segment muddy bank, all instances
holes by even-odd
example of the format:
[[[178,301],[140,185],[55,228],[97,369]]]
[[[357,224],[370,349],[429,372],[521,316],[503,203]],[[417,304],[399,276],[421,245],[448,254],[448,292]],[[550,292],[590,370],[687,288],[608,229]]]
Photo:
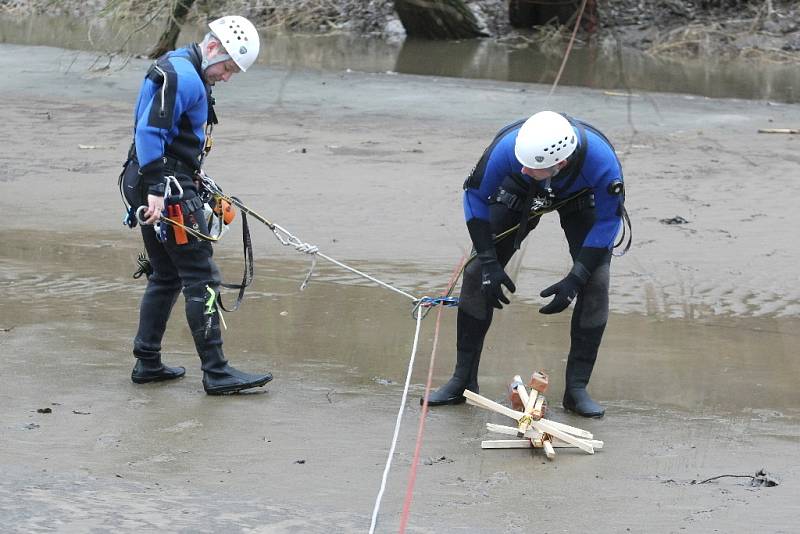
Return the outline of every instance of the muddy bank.
[[[586,89],[561,89],[548,101],[545,86],[406,76],[259,68],[216,90],[221,123],[207,169],[224,187],[322,250],[413,292],[430,293],[442,287],[468,242],[460,207],[461,182],[496,129],[543,106],[567,110],[600,126],[613,138],[623,159],[636,243],[631,253],[613,264],[611,319],[591,388],[609,412],[602,421],[578,421],[559,409],[569,316],[540,317],[538,293],[570,267],[555,216],[542,221],[515,275],[519,288],[513,305],[497,317],[481,366],[481,393],[502,402],[509,376],[544,367],[552,376],[552,418],[589,429],[607,443],[595,456],[565,451],[553,463],[527,451],[480,451],[485,423],[506,421],[466,405],[429,415],[409,530],[415,532],[569,531],[739,532],[755,518],[762,531],[792,532],[800,494],[795,456],[800,437],[795,349],[798,329],[797,252],[789,246],[799,219],[789,203],[798,161],[794,137],[757,134],[760,127],[791,127],[800,121],[799,106],[652,94],[624,98]],[[130,280],[140,238],[123,227],[115,180],[129,141],[131,110],[145,61],[103,75],[86,74],[93,55],[54,49],[2,45],[0,49],[17,74],[3,82],[10,100],[0,138],[0,208],[6,233],[0,253],[0,340],[5,368],[0,375],[0,470],[0,519],[14,531],[155,530],[213,532],[365,532],[377,493],[401,393],[414,329],[407,300],[321,263],[309,289],[297,290],[309,262],[278,245],[266,228],[254,229],[257,277],[241,312],[229,316],[225,350],[235,365],[248,370],[270,369],[277,377],[264,392],[225,399],[206,397],[189,335],[178,313],[170,324],[164,348],[170,363],[187,366],[187,378],[173,384],[137,387],[129,382],[130,344],[143,282]],[[397,530],[433,333],[432,316],[424,326],[408,404],[378,532]],[[455,313],[445,310],[433,381],[440,384],[451,372]],[[723,474],[750,475],[763,466],[782,477],[780,487],[751,488],[745,479],[725,478],[705,485],[692,482]],[[216,249],[226,279],[241,275],[239,241],[233,234]],[[664,224],[679,215],[687,224]]]

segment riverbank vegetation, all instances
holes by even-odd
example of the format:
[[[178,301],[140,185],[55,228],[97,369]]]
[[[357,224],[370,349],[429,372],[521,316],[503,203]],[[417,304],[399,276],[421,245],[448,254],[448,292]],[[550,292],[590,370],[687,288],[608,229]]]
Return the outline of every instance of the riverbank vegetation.
[[[135,20],[137,29],[153,24],[163,28],[161,40],[154,44],[153,55],[171,47],[184,23],[198,23],[229,13],[238,13],[253,19],[262,30],[310,33],[344,32],[395,39],[411,36],[452,39],[489,38],[523,46],[534,46],[544,41],[557,41],[569,38],[578,18],[580,22],[577,40],[584,44],[621,44],[657,56],[744,58],[781,62],[800,62],[800,2],[793,0],[516,0],[109,0],[0,0],[0,12],[6,16],[21,17],[31,14],[69,15],[88,19],[113,18]]]

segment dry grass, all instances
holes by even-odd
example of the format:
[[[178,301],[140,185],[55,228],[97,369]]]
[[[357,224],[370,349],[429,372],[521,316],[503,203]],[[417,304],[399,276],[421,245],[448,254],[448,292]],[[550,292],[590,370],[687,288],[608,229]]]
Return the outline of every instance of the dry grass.
[[[769,31],[769,21],[775,25],[784,20],[794,20],[800,13],[792,3],[778,5],[770,0],[751,4],[736,13],[736,18],[710,15],[698,16],[694,22],[660,32],[652,44],[646,51],[653,56],[701,57],[713,57],[727,59],[743,59],[781,63],[791,63],[800,61],[800,52],[782,50],[778,45],[782,42],[781,36]]]

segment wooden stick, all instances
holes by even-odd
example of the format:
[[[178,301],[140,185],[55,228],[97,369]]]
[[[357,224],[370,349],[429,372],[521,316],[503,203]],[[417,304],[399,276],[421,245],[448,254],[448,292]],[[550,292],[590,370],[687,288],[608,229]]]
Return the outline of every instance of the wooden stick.
[[[594,449],[592,445],[580,438],[576,437],[561,430],[555,426],[551,425],[549,421],[545,419],[541,419],[532,423],[533,428],[544,434],[549,434],[568,443],[573,445],[590,454],[594,454]]]
[[[542,438],[542,442],[546,457],[551,460],[555,458],[555,452],[549,436],[549,435],[545,434]]]
[[[594,437],[592,433],[566,424],[554,421],[547,419],[548,423],[570,434],[580,437],[580,438],[591,439]]]
[[[629,93],[613,91],[605,91],[602,93],[608,96],[625,97],[637,97],[640,95],[633,93]]]
[[[490,423],[486,423],[487,431],[508,435],[533,439],[541,437],[541,433],[535,430],[530,429],[525,432],[523,436],[519,436],[519,432],[518,428]]]
[[[490,423],[486,423],[487,431],[508,435],[518,435],[518,429],[514,427]],[[556,448],[577,448],[575,445],[567,443],[551,436],[551,444]],[[542,434],[534,429],[530,429],[524,433],[524,437],[534,441],[534,446],[536,446],[536,440],[541,438]],[[604,445],[603,441],[591,439],[585,441],[592,446],[595,450],[602,449]],[[548,421],[550,424],[555,423],[552,421]]]
[[[514,378],[516,385],[516,389],[523,404],[526,416],[524,416],[518,420],[518,437],[523,437],[525,433],[530,427],[531,418],[527,407],[532,403],[531,396],[535,397],[538,393],[534,390],[531,390],[530,395],[522,382],[521,376],[517,375]]]
[[[517,375],[514,378],[514,383],[516,386],[515,388],[524,406],[527,406],[528,400],[529,400],[528,393],[522,381],[521,376]]]
[[[524,413],[513,410],[512,409],[490,400],[469,390],[465,390],[463,394],[469,403],[483,408],[491,410],[511,418],[517,421],[525,415]]]
[[[786,134],[800,134],[800,129],[776,128],[767,128],[765,129],[758,129],[758,133]]]
[[[525,404],[524,412],[527,417],[518,421],[519,433],[522,434],[527,431],[530,427],[530,421],[532,420],[531,413],[537,400],[539,397],[539,393],[537,390],[531,389],[526,403]]]
[[[517,439],[513,440],[485,440],[481,442],[481,447],[484,449],[501,449],[524,448],[530,448],[534,446],[529,439]]]
[[[555,448],[563,449],[565,448],[569,448],[573,449],[577,448],[576,446],[551,437],[550,444]],[[544,446],[541,438],[531,440],[533,444],[534,448],[543,448]],[[602,448],[602,446],[593,448],[597,449]],[[598,442],[601,444],[603,442]]]
[[[539,392],[533,389],[532,388],[529,395],[528,402],[525,403],[525,411],[526,415],[531,413],[536,402],[539,396]]]
[[[530,413],[534,420],[538,420],[542,418],[543,414],[543,405],[545,400],[544,396],[539,396],[533,408]]]

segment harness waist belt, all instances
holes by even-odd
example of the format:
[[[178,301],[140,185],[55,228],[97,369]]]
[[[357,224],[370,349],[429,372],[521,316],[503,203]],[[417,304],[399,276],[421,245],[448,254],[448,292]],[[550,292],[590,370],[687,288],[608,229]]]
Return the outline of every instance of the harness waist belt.
[[[188,214],[193,213],[198,210],[203,209],[204,201],[198,196],[196,196],[187,200],[182,200],[181,203],[183,206],[183,211]]]
[[[167,155],[164,159],[164,165],[165,171],[183,175],[193,177],[197,171],[194,167],[187,165],[181,161]]]
[[[525,198],[521,195],[515,194],[508,191],[502,187],[499,187],[494,195],[490,199],[491,202],[503,204],[513,211],[523,211]],[[562,215],[571,214],[571,213],[595,207],[595,201],[593,193],[581,195],[565,204],[557,209]],[[558,198],[551,201],[556,205],[558,202]]]
[[[595,208],[595,198],[593,193],[587,193],[589,194],[584,194],[568,202],[557,210],[562,216],[587,209]]]

